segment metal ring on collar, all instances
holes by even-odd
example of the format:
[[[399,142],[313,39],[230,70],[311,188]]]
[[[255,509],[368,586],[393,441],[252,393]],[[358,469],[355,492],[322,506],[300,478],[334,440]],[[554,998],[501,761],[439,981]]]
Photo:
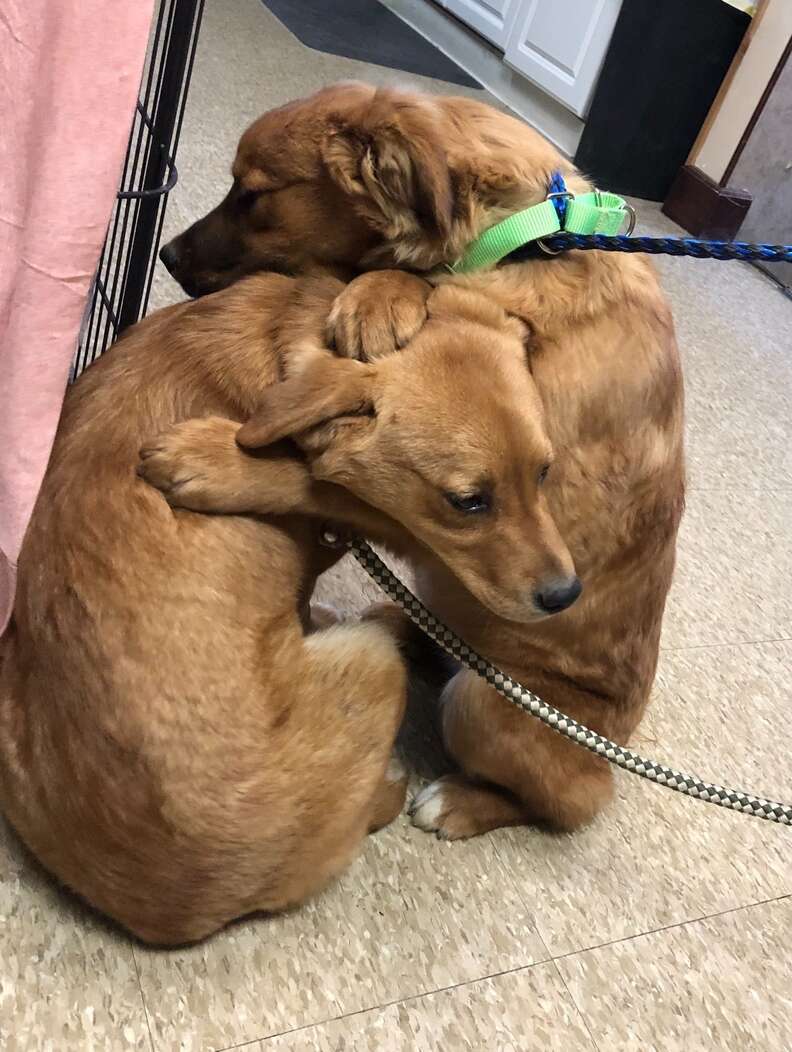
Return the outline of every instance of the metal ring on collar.
[[[544,243],[544,239],[538,239],[536,243],[540,250],[544,253],[550,256],[556,256],[562,253],[566,249],[551,249]],[[558,232],[563,234],[563,231]]]
[[[560,191],[551,192],[546,195],[546,200],[551,200],[555,198],[564,198],[570,200],[575,199],[575,193],[567,189]],[[536,243],[540,250],[547,255],[554,256],[558,255],[565,250],[559,249],[555,250],[546,246],[543,239],[539,238]],[[561,234],[563,231],[559,231]]]
[[[635,208],[625,200],[624,204],[624,208],[627,213],[629,218],[628,227],[623,236],[631,236],[635,228],[637,220],[637,216]]]

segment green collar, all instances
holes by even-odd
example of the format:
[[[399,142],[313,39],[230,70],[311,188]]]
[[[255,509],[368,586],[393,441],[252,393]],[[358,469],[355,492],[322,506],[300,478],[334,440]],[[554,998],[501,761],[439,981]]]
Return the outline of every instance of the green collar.
[[[448,269],[453,273],[467,273],[493,265],[515,250],[531,242],[538,241],[555,233],[594,234],[616,235],[620,230],[626,217],[634,224],[634,209],[616,194],[596,190],[576,197],[568,191],[551,194],[541,203],[522,210],[494,225],[468,246],[463,256]],[[555,200],[561,197],[567,198],[563,226]]]

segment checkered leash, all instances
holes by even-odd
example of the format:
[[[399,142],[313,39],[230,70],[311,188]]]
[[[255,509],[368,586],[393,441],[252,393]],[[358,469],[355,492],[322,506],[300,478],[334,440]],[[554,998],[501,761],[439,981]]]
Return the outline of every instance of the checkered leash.
[[[708,783],[642,757],[587,728],[543,701],[537,696],[484,659],[427,610],[419,600],[392,572],[365,541],[355,538],[343,542],[367,572],[391,599],[395,601],[418,627],[446,651],[484,679],[500,694],[519,709],[536,717],[553,730],[621,768],[679,792],[719,806],[785,825],[792,825],[792,806],[770,801],[739,791]],[[340,538],[326,530],[324,540],[335,547]]]

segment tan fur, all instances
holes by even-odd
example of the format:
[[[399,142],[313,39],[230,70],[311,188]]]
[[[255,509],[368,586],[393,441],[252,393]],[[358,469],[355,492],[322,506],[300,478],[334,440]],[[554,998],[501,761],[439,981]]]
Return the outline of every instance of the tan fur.
[[[224,513],[258,513],[263,503],[271,511],[297,511],[355,523],[420,562],[422,550],[430,551],[492,612],[516,622],[532,622],[544,616],[536,603],[536,594],[546,583],[573,574],[572,561],[547,509],[540,476],[552,454],[536,392],[525,363],[522,325],[475,293],[442,287],[428,298],[428,322],[403,352],[370,364],[334,358],[317,345],[314,360],[302,359],[302,371],[265,392],[257,415],[240,429],[233,421],[212,418],[182,423],[143,450],[142,475],[163,491],[174,506]],[[274,464],[244,452],[242,447],[259,451],[290,435],[301,443],[311,468],[300,461]],[[493,497],[492,513],[467,515],[450,505],[447,494],[468,495],[485,488]],[[463,405],[474,426],[459,417]],[[356,505],[343,490],[364,502]]]
[[[423,599],[475,647],[558,707],[619,742],[627,740],[642,716],[653,680],[684,495],[682,381],[671,316],[650,263],[635,256],[574,251],[557,258],[505,265],[461,278],[437,269],[430,280],[475,289],[523,320],[532,333],[529,365],[544,409],[546,430],[557,457],[546,486],[548,504],[584,584],[583,597],[573,608],[542,624],[526,625],[492,616],[428,550],[416,560]],[[274,265],[284,269],[399,265],[426,272],[456,260],[470,241],[500,218],[544,199],[552,170],[561,169],[571,190],[581,191],[589,185],[557,151],[527,126],[474,100],[416,95],[358,85],[342,85],[264,116],[243,135],[234,166],[234,187],[218,210],[173,242],[178,259],[172,270],[189,288],[214,287],[246,270]],[[473,781],[466,802],[464,788],[456,784],[454,835],[469,835],[502,824],[491,801],[481,808],[480,780],[504,787],[502,822],[512,822],[516,798],[523,817],[570,830],[589,818],[611,797],[610,772],[597,760],[506,706],[484,683],[464,676],[447,690],[444,715],[447,746]],[[354,321],[365,303],[367,329],[373,329],[374,304],[382,305],[379,353],[401,342],[390,303],[400,301],[399,315],[420,319],[424,294],[385,271],[335,307],[335,334],[344,354],[360,356],[360,327]],[[250,186],[264,190],[246,213],[237,208],[237,194]],[[216,272],[217,238],[225,246],[228,269]],[[335,218],[342,212],[354,219],[341,227]],[[244,240],[245,252],[234,255],[235,240]]]
[[[59,879],[144,940],[170,944],[193,941],[249,911],[282,909],[312,894],[348,864],[366,831],[390,820],[401,809],[405,788],[384,778],[404,704],[404,669],[395,644],[385,627],[372,623],[326,627],[305,638],[301,616],[317,574],[335,558],[316,544],[317,527],[295,519],[264,522],[176,513],[134,473],[143,439],[182,417],[214,412],[245,419],[280,372],[273,323],[290,317],[284,308],[295,285],[290,279],[266,276],[251,279],[209,300],[164,309],[134,328],[70,389],[46,478],[21,553],[16,611],[0,659],[0,804],[28,846]],[[337,284],[302,295],[294,310],[321,334]],[[274,449],[269,457],[275,471],[286,455]],[[319,624],[333,620],[318,610]]]
[[[424,450],[421,468],[437,480],[413,479],[412,508],[430,499],[445,505],[442,487],[465,483],[465,470],[500,472],[498,422],[511,419],[512,437],[528,463],[547,454],[534,388],[524,367],[523,326],[470,293],[439,289],[430,298],[429,319],[412,347],[375,365],[333,358],[320,342],[339,282],[262,276],[248,279],[211,298],[161,311],[136,327],[70,390],[46,479],[22,550],[16,611],[0,662],[0,804],[35,855],[64,883],[144,940],[165,945],[194,941],[249,911],[284,909],[313,893],[347,865],[365,832],[389,822],[403,806],[407,779],[388,764],[405,701],[405,673],[387,608],[356,625],[334,625],[332,613],[304,608],[318,573],[337,557],[318,545],[318,522],[290,517],[261,520],[172,512],[159,494],[135,475],[139,448],[163,427],[197,414],[223,415],[176,425],[176,443],[199,428],[200,457],[170,487],[187,495],[230,453],[224,481],[244,504],[245,486],[233,465],[240,460],[281,497],[280,513],[298,508],[303,488],[317,501],[307,511],[370,522],[400,545],[417,548],[394,519],[406,491],[397,483],[407,460]],[[513,545],[507,524],[471,551],[471,536],[453,516],[426,540],[486,599],[531,616],[533,578],[569,560],[530,477],[521,485],[509,475],[503,495],[543,525],[532,550],[510,568],[489,560],[492,545]],[[475,431],[459,438],[452,458],[436,465],[430,435],[456,417],[451,388],[439,387],[399,419],[401,391],[421,388],[421,369],[457,371],[472,398],[483,362],[494,378],[493,389],[478,394],[480,411],[494,423],[492,441],[483,450]],[[148,442],[142,466],[147,476],[163,485],[167,446]],[[306,428],[301,440],[324,482],[317,487],[303,461],[277,440]],[[267,449],[247,455],[234,442],[239,420],[255,412],[246,434]]]

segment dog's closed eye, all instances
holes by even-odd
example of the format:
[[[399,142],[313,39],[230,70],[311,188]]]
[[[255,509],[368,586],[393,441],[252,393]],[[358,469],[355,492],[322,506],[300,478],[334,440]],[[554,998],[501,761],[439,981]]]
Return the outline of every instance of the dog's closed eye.
[[[481,514],[488,512],[492,506],[492,498],[488,493],[480,492],[469,494],[461,494],[450,492],[445,492],[444,496],[447,502],[456,510],[466,515]]]

